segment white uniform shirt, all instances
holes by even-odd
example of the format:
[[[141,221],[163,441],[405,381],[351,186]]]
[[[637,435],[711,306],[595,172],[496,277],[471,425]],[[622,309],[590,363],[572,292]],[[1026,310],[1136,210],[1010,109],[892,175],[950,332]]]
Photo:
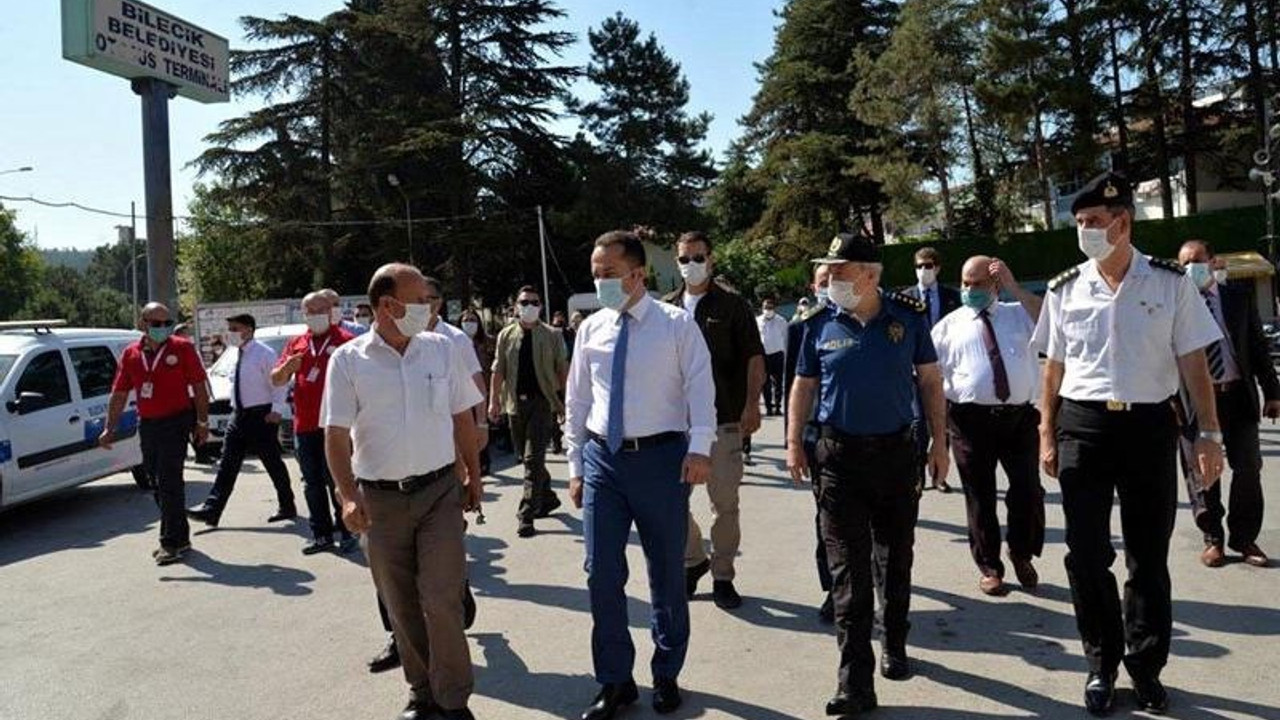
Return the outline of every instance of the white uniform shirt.
[[[1005,402],[996,397],[994,369],[984,343],[984,324],[979,312],[967,307],[962,307],[948,314],[934,326],[931,332],[943,378],[946,398],[953,403],[974,403],[983,405],[1022,404],[1038,401],[1039,361],[1030,344],[1036,324],[1019,302],[995,302],[987,310],[1008,378],[1010,395]]]
[[[423,333],[412,338],[403,357],[376,332],[369,332],[339,347],[330,358],[321,413],[322,426],[350,427],[354,446],[353,468],[357,478],[371,480],[400,480],[436,470],[455,461],[452,415],[467,410],[482,401],[461,352],[447,338],[435,333]]]
[[[1152,266],[1149,257],[1134,250],[1127,276],[1113,292],[1090,260],[1078,266],[1078,274],[1047,293],[1033,340],[1033,348],[1064,364],[1064,375],[1060,391],[1062,397],[1079,401],[1162,402],[1177,392],[1180,382],[1176,359],[1218,340],[1222,336],[1198,291],[1186,276]]]
[[[1212,296],[1211,314],[1223,335],[1224,341],[1221,345],[1223,360],[1223,376],[1218,382],[1230,382],[1241,379],[1239,367],[1234,355],[1234,349],[1230,341],[1222,305],[1222,297],[1218,286],[1215,282],[1210,288],[1202,293],[1201,297]]]
[[[701,332],[690,314],[672,305],[656,301],[646,294],[626,312],[630,315],[625,365],[624,438],[638,438],[672,431],[689,433],[689,452],[708,456],[716,434],[715,392],[708,349]],[[613,352],[620,327],[620,313],[604,308],[585,319],[579,329],[567,381],[565,433],[571,477],[583,476],[582,449],[590,433],[607,436],[609,399],[612,377]]]
[[[431,331],[444,336],[449,339],[462,354],[469,376],[473,376],[478,373],[482,373],[481,364],[477,355],[473,341],[460,329],[440,319]]]
[[[756,317],[757,325],[760,333],[765,355],[771,355],[785,352],[787,344],[787,336],[788,322],[780,316],[775,314],[772,319],[767,319],[761,314]]]
[[[238,383],[240,398],[244,409],[267,405],[272,406],[272,412],[283,414],[287,409],[287,386],[276,387],[272,382],[270,377],[277,360],[277,355],[271,348],[255,339],[247,342],[240,348],[228,348],[228,352],[242,353],[243,357],[237,357],[231,379],[232,383],[230,397],[233,408],[242,409],[236,402],[236,387]]]

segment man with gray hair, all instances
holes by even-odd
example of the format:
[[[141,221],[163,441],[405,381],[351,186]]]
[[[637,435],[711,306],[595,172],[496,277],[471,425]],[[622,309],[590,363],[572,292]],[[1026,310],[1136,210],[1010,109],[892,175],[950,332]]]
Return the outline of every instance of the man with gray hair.
[[[358,323],[346,320],[343,313],[341,296],[334,290],[330,288],[323,288],[316,292],[329,303],[333,324],[338,325],[354,336],[360,336],[369,330]]]

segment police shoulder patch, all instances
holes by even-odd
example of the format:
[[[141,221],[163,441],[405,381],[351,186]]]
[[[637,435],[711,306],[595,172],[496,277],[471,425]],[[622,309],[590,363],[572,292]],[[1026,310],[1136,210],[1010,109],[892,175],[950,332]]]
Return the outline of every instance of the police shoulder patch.
[[[1152,267],[1175,273],[1181,275],[1185,273],[1185,268],[1176,261],[1164,258],[1150,257],[1148,262]]]
[[[1051,279],[1047,284],[1049,291],[1056,291],[1068,282],[1079,276],[1080,272],[1080,267],[1076,265],[1059,274]]]
[[[798,315],[798,322],[806,322],[822,313],[826,306],[822,304],[815,304],[799,316]]]
[[[885,299],[889,300],[898,305],[908,310],[918,313],[924,313],[927,309],[924,302],[899,291],[891,291],[884,294]]]

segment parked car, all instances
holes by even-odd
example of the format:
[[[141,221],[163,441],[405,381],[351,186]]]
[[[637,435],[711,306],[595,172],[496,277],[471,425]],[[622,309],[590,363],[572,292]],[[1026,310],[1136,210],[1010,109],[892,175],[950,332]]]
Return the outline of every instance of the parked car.
[[[117,431],[117,440],[109,451],[96,446],[104,425],[110,393],[119,360],[126,346],[139,338],[137,331],[67,328],[63,321],[0,322],[0,416],[0,508],[5,508],[124,471],[130,471],[141,488],[150,484],[143,470],[140,446],[137,435],[138,419],[135,400],[131,395]]]
[[[229,349],[220,356],[208,370],[210,389],[210,403],[209,414],[210,436],[204,451],[208,453],[219,452],[231,417],[232,379],[239,352]],[[278,357],[290,341],[306,333],[306,324],[289,324],[257,328],[254,338],[267,345]],[[288,404],[280,424],[280,439],[282,448],[287,452],[292,452],[294,444],[292,416],[292,382],[289,389]]]

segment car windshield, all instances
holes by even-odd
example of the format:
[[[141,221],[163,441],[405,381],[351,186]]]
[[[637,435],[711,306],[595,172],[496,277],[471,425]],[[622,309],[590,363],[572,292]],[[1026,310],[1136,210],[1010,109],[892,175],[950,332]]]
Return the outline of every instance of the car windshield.
[[[0,355],[0,383],[2,383],[14,365],[18,357],[17,355]]]

